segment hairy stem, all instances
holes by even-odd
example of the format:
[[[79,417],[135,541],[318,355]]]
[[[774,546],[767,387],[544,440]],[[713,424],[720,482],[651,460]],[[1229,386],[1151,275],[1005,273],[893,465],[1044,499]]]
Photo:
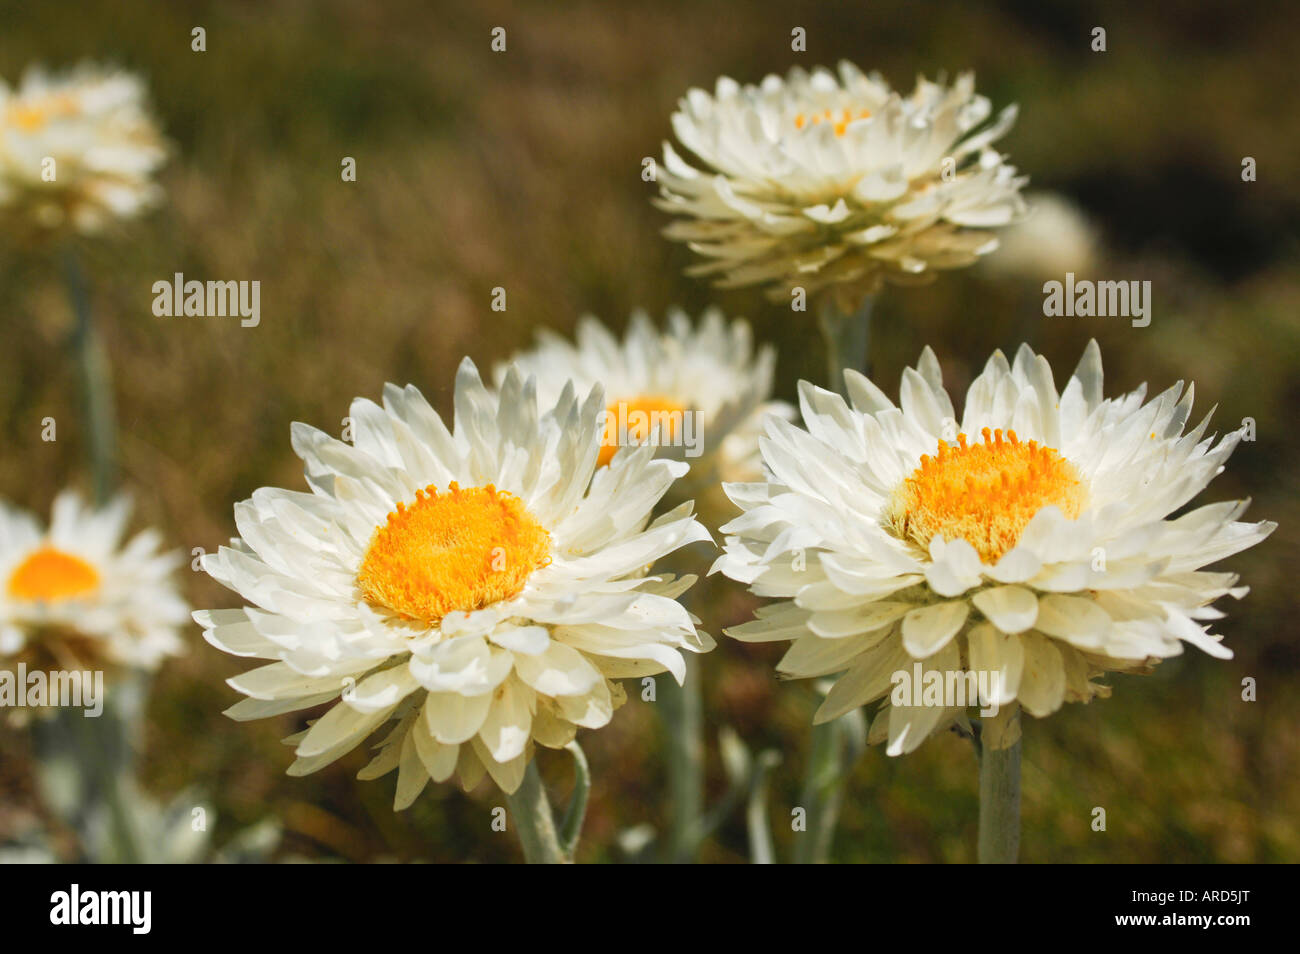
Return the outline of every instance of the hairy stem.
[[[846,716],[812,728],[812,744],[802,798],[810,831],[797,843],[796,860],[800,863],[822,863],[829,857],[843,797],[844,777],[850,767],[853,748]],[[820,305],[819,324],[826,345],[828,377],[828,387],[842,395],[846,395],[843,371],[849,368],[864,373],[868,370],[868,353],[873,296],[865,296],[853,314],[842,311],[835,296],[825,295]]]
[[[574,789],[560,827],[560,845],[562,853],[568,858],[573,859],[585,817],[590,787],[590,769],[584,752],[575,739],[564,748],[573,756],[575,775]]]
[[[534,760],[527,767],[522,783],[515,792],[507,795],[510,818],[517,832],[523,848],[526,862],[530,864],[563,864],[571,861],[562,848],[549,801]]]
[[[981,746],[980,755],[978,861],[983,864],[1009,864],[1018,861],[1020,819],[1021,739],[1008,748],[993,749],[986,744]]]
[[[671,810],[670,827],[667,849],[669,860],[675,863],[686,863],[695,859],[703,833],[704,795],[704,745],[702,721],[702,692],[698,662],[693,653],[686,653],[686,675],[684,684],[679,687],[673,679],[663,679],[660,709],[664,722]]]
[[[863,298],[856,311],[848,314],[840,309],[834,296],[826,296],[820,306],[818,317],[821,331],[826,344],[828,379],[828,387],[841,394],[845,394],[843,375],[844,369],[851,369],[865,374],[869,373],[870,322],[874,304],[874,297],[869,295]]]
[[[86,277],[75,252],[69,248],[64,254],[64,270],[70,299],[75,318],[75,325],[71,343],[77,374],[80,383],[83,425],[85,429],[95,501],[101,504],[107,501],[113,491],[116,479],[115,407],[108,354],[92,319]]]

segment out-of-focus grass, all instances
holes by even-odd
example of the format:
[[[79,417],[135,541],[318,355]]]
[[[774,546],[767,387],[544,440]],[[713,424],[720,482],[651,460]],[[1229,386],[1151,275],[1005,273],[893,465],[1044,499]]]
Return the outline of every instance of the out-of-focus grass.
[[[455,365],[467,353],[484,366],[527,344],[536,325],[567,329],[584,310],[621,325],[632,308],[720,303],[780,346],[780,393],[823,368],[815,331],[751,291],[719,293],[681,275],[692,254],[662,240],[640,158],[658,154],[673,104],[689,85],[850,58],[906,86],[915,73],[973,68],[995,104],[1019,100],[1022,120],[1002,145],[1036,184],[1072,193],[1102,225],[1110,250],[1095,270],[1101,278],[1153,280],[1155,317],[1147,330],[1104,319],[1043,319],[1040,286],[973,269],[920,289],[890,291],[880,303],[873,363],[887,391],[927,342],[939,353],[949,384],[961,389],[993,349],[1031,342],[1065,378],[1090,335],[1102,344],[1109,390],[1195,379],[1202,409],[1218,402],[1217,430],[1253,416],[1259,440],[1242,445],[1205,500],[1253,496],[1252,516],[1283,524],[1267,543],[1230,561],[1254,590],[1219,628],[1238,656],[1224,664],[1190,653],[1148,678],[1116,679],[1114,697],[1026,726],[1023,857],[1033,861],[1267,861],[1300,859],[1299,665],[1292,579],[1300,567],[1297,450],[1299,128],[1284,97],[1300,48],[1294,13],[1286,4],[1051,7],[1032,3],[820,6],[759,3],[360,4],[337,2],[110,4],[4,3],[0,75],[13,80],[26,63],[109,59],[145,73],[177,153],[164,175],[168,208],[85,251],[116,374],[124,476],[142,521],[160,526],[177,547],[214,549],[234,532],[230,505],[263,485],[304,486],[287,430],[296,419],[336,432],[353,395],[377,397],[384,381],[416,382],[445,410]],[[515,842],[488,829],[498,792],[431,786],[408,813],[391,812],[392,781],[356,783],[362,751],[305,780],[285,777],[293,717],[236,725],[219,714],[235,697],[222,681],[245,667],[203,644],[193,627],[191,652],[160,673],[150,711],[145,782],[162,794],[196,783],[209,787],[218,809],[218,839],[270,813],[285,821],[290,851],[349,859],[515,860]],[[71,317],[45,252],[21,246],[0,234],[0,406],[4,421],[0,495],[45,512],[57,486],[86,483],[66,341]],[[969,745],[951,736],[898,761],[871,750],[854,769],[835,856],[842,860],[972,860],[977,776]],[[732,724],[752,746],[782,751],[770,802],[779,848],[788,850],[813,701],[808,686],[773,680],[777,649],[723,643],[705,662],[712,792],[721,790],[715,732]],[[632,824],[665,822],[661,745],[652,707],[632,698],[607,729],[583,737],[597,777],[581,859],[618,860],[615,835]],[[262,326],[244,330],[233,320],[154,318],[150,285],[179,271],[188,277],[261,280]],[[1,729],[0,836],[35,805],[22,735]],[[717,578],[702,601],[714,630],[746,618],[754,601]],[[234,595],[187,570],[185,588],[196,607],[233,605]],[[705,851],[711,861],[744,860],[743,829],[735,819]],[[541,765],[557,797],[569,789],[566,758],[543,752]],[[808,53],[790,52],[790,29],[808,29]],[[1242,677],[1258,679],[1259,702],[1240,701]],[[208,52],[190,52],[190,29],[206,27]],[[1257,158],[1259,181],[1240,182],[1240,160]],[[1096,25],[1108,29],[1108,53],[1088,50]],[[508,52],[491,53],[489,31],[507,28]],[[356,157],[359,181],[340,181],[342,157]],[[58,419],[58,442],[40,441],[44,416]],[[507,288],[508,311],[490,311],[490,290]],[[1108,831],[1091,831],[1093,808],[1106,808]]]

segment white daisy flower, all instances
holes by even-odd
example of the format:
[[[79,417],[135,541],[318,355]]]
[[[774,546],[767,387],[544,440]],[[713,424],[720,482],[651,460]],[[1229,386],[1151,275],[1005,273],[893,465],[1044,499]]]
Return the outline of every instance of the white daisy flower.
[[[573,739],[577,729],[603,727],[626,696],[617,679],[671,672],[680,682],[686,669],[681,651],[703,652],[713,644],[676,599],[694,580],[645,575],[650,564],[680,547],[709,537],[685,504],[649,523],[650,510],[687,467],[638,447],[597,472],[603,398],[598,387],[581,403],[570,386],[539,415],[534,382],[509,371],[497,395],[486,389],[468,358],[456,376],[454,428],[449,430],[416,388],[385,385],[382,407],[361,398],[351,404],[351,445],[302,424],[292,426],[292,445],[304,462],[310,494],[265,487],[234,508],[241,539],[203,560],[206,571],[254,605],[194,614],[213,646],[235,655],[274,661],[229,680],[247,698],[227,711],[240,721],[334,703],[307,731],[290,738],[298,756],[289,774],[306,774],[331,763],[389,721],[395,724],[360,777],[371,778],[399,769],[395,808],[408,807],[428,781],[457,775],[468,790],[487,772],[507,794],[518,788],[535,743],[558,749]]]
[[[692,487],[708,481],[757,479],[761,474],[758,443],[763,417],[770,413],[793,419],[794,408],[784,402],[770,400],[776,353],[770,345],[755,350],[750,327],[742,318],[728,323],[720,310],[711,307],[696,324],[679,308],[668,312],[666,331],[659,331],[645,312],[635,312],[621,343],[597,318],[588,316],[579,321],[575,344],[547,329],[540,332],[538,346],[511,359],[523,373],[535,375],[542,406],[553,403],[570,379],[581,392],[601,383],[609,401],[598,464],[608,464],[623,441],[634,445],[649,439],[659,442],[660,455],[690,462]],[[510,365],[502,363],[494,371],[499,384]]]
[[[100,510],[85,505],[75,493],[65,491],[54,500],[49,528],[44,530],[33,516],[0,502],[0,663],[8,669],[23,661],[30,670],[92,670],[121,667],[153,671],[166,656],[178,654],[183,648],[178,629],[188,621],[189,608],[175,586],[174,571],[182,560],[178,554],[159,554],[161,534],[149,528],[123,544],[122,539],[131,506],[122,496]]]
[[[671,119],[676,138],[701,164],[693,167],[665,141],[659,207],[682,218],[665,229],[667,237],[685,242],[710,261],[693,267],[690,274],[718,277],[719,287],[766,284],[773,299],[788,299],[791,287],[800,286],[810,292],[834,286],[848,299],[877,289],[882,281],[926,281],[933,270],[965,266],[998,246],[991,229],[1013,222],[1024,211],[1019,191],[1025,181],[990,145],[1013,125],[1017,109],[1009,106],[989,125],[990,102],[974,92],[973,74],[962,74],[951,87],[921,79],[907,98],[894,91],[877,75],[865,76],[851,63],[841,62],[838,78],[825,68],[791,70],[785,79],[771,74],[757,87],[721,77],[712,96],[700,89],[689,90]]]
[[[1023,345],[1012,365],[997,351],[969,388],[959,425],[932,351],[903,375],[899,408],[863,375],[845,372],[849,401],[803,381],[799,394],[807,430],[772,420],[761,445],[770,480],[727,487],[732,500],[746,512],[723,530],[731,535],[716,567],[762,596],[781,599],[729,634],[745,641],[794,640],[777,669],[791,679],[841,674],[815,716],[818,723],[883,699],[870,735],[893,755],[912,751],[930,734],[964,715],[951,704],[894,705],[895,673],[993,673],[983,705],[1001,707],[996,719],[985,721],[986,740],[998,747],[1014,743],[1016,705],[1037,718],[1109,690],[1090,681],[1105,672],[1144,672],[1190,643],[1218,659],[1232,656],[1206,624],[1224,615],[1210,605],[1222,595],[1244,596],[1234,574],[1201,569],[1264,539],[1276,524],[1238,522],[1247,502],[1212,503],[1171,518],[1218,474],[1243,432],[1207,439],[1208,418],[1185,434],[1194,392],[1180,383],[1148,402],[1145,387],[1117,398],[1103,399],[1100,352],[1093,341],[1064,389],[1058,392],[1048,362]]]
[[[152,177],[168,156],[168,148],[147,107],[144,84],[136,77],[121,71],[85,64],[64,75],[53,75],[40,68],[29,69],[16,90],[0,81],[0,206],[42,229],[70,228],[81,233],[98,232],[113,219],[133,217],[158,204],[163,193]]]

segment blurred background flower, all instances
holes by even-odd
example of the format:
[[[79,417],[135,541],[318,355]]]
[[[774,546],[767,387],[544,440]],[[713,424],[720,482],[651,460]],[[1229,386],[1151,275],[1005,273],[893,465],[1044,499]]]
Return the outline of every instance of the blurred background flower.
[[[0,502],[0,662],[8,669],[23,661],[29,671],[128,669],[154,671],[165,657],[179,654],[185,645],[180,631],[188,622],[189,608],[177,588],[176,571],[181,563],[179,554],[158,552],[163,540],[156,530],[148,529],[122,542],[131,506],[124,496],[99,509],[85,504],[76,493],[64,491],[55,499],[47,529],[34,517]]]
[[[98,232],[115,219],[132,218],[160,203],[163,193],[152,177],[168,156],[168,147],[151,116],[142,80],[124,71],[86,63],[59,75],[37,66],[27,68],[20,83],[11,88],[0,80],[0,207],[11,219],[25,218],[25,224],[44,230],[70,229],[82,233]]]
[[[582,394],[598,383],[604,387],[608,414],[599,462],[608,465],[624,436],[633,444],[646,440],[658,420],[660,456],[687,461],[691,470],[672,493],[687,500],[708,494],[712,502],[720,479],[749,480],[761,477],[758,443],[763,417],[772,413],[790,419],[795,409],[786,402],[771,401],[776,355],[771,345],[755,345],[749,323],[741,319],[728,321],[718,309],[708,309],[696,322],[679,309],[670,309],[661,331],[643,311],[634,312],[620,341],[594,316],[579,321],[573,343],[547,329],[539,329],[537,345],[496,366],[494,374],[499,383],[512,363],[524,376],[536,376],[540,403],[553,403],[569,380]]]

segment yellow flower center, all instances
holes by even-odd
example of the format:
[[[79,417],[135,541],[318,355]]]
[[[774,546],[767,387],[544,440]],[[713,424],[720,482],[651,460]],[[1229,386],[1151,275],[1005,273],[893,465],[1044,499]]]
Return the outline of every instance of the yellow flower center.
[[[55,94],[24,102],[14,102],[9,105],[6,114],[7,122],[25,132],[32,132],[44,127],[51,119],[67,117],[74,114],[77,110],[76,100],[65,94]]]
[[[1086,499],[1086,489],[1074,466],[1055,450],[1032,441],[1021,444],[1014,431],[1008,431],[1004,441],[1002,430],[982,429],[983,443],[968,445],[966,434],[959,434],[957,447],[940,440],[936,456],[922,455],[920,466],[895,489],[884,519],[887,527],[898,537],[912,540],[925,549],[936,534],[948,540],[964,539],[974,547],[984,562],[993,563],[1015,546],[1025,526],[1042,507],[1055,504],[1068,519],[1076,519]]]
[[[605,426],[597,466],[606,466],[622,444],[640,444],[650,438],[657,428],[660,441],[671,442],[676,440],[686,409],[683,405],[666,397],[655,395],[643,395],[632,399],[611,403],[606,410]]]
[[[518,497],[489,486],[462,489],[453,481],[445,494],[431,486],[417,492],[414,504],[399,503],[373,535],[358,573],[358,584],[366,600],[406,618],[435,623],[454,610],[469,612],[518,595],[533,571],[549,563],[550,534],[529,514]]]
[[[869,118],[871,114],[870,110],[860,109],[855,113],[850,109],[845,107],[838,114],[828,107],[820,113],[809,114],[801,113],[797,114],[794,121],[796,128],[801,130],[810,125],[816,125],[824,122],[833,124],[834,131],[837,136],[843,136],[849,124],[855,120]]]
[[[87,595],[97,589],[100,583],[99,572],[85,560],[57,549],[47,544],[32,552],[12,572],[7,585],[8,594],[14,599],[30,601],[51,602]]]

